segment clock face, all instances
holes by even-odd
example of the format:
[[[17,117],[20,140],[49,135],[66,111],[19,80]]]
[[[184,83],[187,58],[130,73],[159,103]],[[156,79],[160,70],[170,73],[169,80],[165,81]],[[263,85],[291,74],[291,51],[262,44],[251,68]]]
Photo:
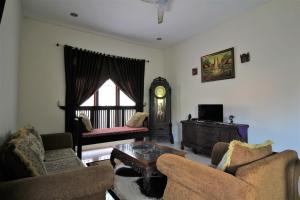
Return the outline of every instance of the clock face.
[[[158,98],[162,98],[166,95],[166,91],[165,87],[161,86],[158,86],[156,87],[154,92],[156,97]]]

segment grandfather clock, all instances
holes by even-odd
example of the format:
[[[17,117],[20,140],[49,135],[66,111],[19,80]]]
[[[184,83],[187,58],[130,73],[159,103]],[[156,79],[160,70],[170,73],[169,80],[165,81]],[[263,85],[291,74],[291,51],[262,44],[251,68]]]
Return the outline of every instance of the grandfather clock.
[[[149,126],[150,130],[151,138],[164,139],[169,139],[172,144],[174,143],[173,135],[172,134],[171,111],[171,89],[169,84],[166,79],[162,78],[163,77],[159,77],[155,79],[154,79],[151,85],[149,94],[150,98],[149,109]]]

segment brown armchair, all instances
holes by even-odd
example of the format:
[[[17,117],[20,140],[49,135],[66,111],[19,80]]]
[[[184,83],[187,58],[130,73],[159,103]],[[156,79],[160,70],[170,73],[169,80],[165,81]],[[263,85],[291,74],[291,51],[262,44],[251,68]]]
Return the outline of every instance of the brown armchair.
[[[296,152],[291,150],[287,150],[282,152],[271,155],[265,158],[240,167],[236,171],[235,175],[229,174],[209,166],[191,161],[175,155],[169,154],[162,155],[157,162],[157,166],[160,171],[168,177],[168,182],[164,194],[164,200],[181,200],[179,199],[192,200],[209,200],[213,199],[218,200],[275,200],[299,200],[298,189],[298,181],[300,174],[300,163]],[[227,150],[229,144],[223,143],[218,143],[213,147],[212,158],[212,164],[215,165],[219,163],[223,155]]]

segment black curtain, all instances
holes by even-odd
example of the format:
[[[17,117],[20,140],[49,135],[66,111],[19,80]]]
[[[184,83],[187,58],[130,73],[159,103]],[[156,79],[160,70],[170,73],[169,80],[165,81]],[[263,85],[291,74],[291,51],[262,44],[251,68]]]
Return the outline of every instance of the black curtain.
[[[105,63],[105,58],[99,54],[93,52],[87,51],[82,50],[68,46],[64,46],[65,70],[66,81],[65,114],[65,130],[68,132],[72,132],[73,136],[74,143],[77,144],[77,137],[74,136],[75,132],[75,128],[74,119],[76,117],[75,113],[76,109],[96,91],[105,81],[108,77],[108,70],[103,63]]]
[[[64,49],[65,69],[66,84],[65,117],[65,130],[73,133],[73,139],[75,144],[77,144],[77,135],[76,137],[74,119],[76,117],[75,113],[76,109],[94,93],[106,80],[110,78],[130,97],[136,102],[138,112],[139,111],[143,111],[144,81],[145,61],[126,58],[114,57],[90,51],[80,49],[65,45]]]
[[[110,77],[120,88],[126,94],[134,101],[136,102],[137,110],[138,111],[143,111],[143,107],[144,87],[144,80],[145,64],[145,60],[137,60],[122,58],[116,58],[111,62],[115,64],[110,68],[111,72]]]
[[[0,3],[0,22],[1,24],[2,14],[3,16],[3,12],[5,5],[5,1],[7,0],[1,0]]]

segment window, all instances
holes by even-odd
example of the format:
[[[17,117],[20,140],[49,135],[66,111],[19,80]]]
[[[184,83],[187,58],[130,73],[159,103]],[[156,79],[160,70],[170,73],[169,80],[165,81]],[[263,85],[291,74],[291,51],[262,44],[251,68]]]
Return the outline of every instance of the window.
[[[124,93],[111,79],[108,79],[91,97],[84,102],[81,106],[136,106],[135,102]]]
[[[91,97],[82,104],[80,105],[83,106],[94,106],[94,95],[91,96]]]
[[[134,106],[136,105],[134,101],[129,98],[121,89],[120,92],[120,106]]]
[[[117,104],[116,94],[117,92],[117,87],[114,82],[109,79],[97,90],[96,94],[98,95],[98,99],[97,104],[99,106],[116,106]]]

